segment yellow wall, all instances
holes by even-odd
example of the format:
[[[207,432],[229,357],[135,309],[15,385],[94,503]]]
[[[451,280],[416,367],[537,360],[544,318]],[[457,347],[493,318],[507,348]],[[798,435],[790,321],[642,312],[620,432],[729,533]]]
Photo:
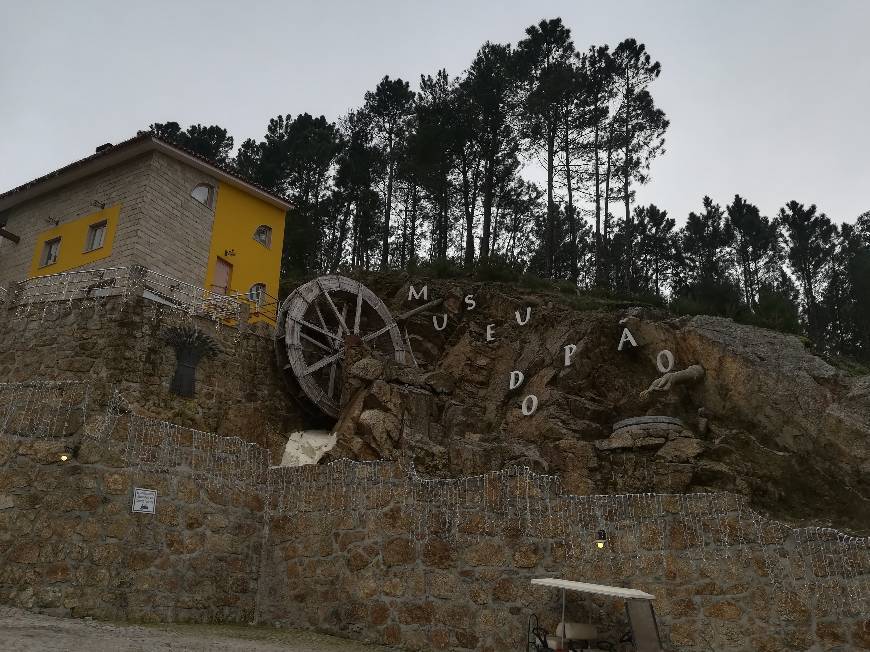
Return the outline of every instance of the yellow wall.
[[[121,204],[119,203],[104,209],[39,233],[33,255],[28,277],[54,274],[87,265],[110,256],[117,227]],[[86,243],[89,226],[103,220],[107,221],[107,229],[102,247],[89,252],[85,252]],[[61,239],[57,260],[54,264],[40,266],[45,243],[58,237]]]
[[[228,294],[246,295],[251,286],[257,283],[265,283],[268,295],[278,297],[278,290],[285,215],[284,211],[227,184],[221,184],[217,192],[213,229],[205,284],[205,288],[211,290],[214,282],[215,268],[218,256],[233,266]],[[259,225],[267,225],[272,227],[271,247],[267,248],[252,238]],[[274,320],[252,314],[252,321],[263,320],[273,322]],[[276,306],[271,305],[266,308],[274,314]],[[276,299],[265,298],[268,304]],[[224,255],[229,250],[235,254]]]

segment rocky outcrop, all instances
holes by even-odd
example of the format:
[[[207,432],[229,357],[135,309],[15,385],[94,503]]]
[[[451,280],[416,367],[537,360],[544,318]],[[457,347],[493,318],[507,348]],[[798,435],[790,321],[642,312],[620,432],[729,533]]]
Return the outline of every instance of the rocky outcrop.
[[[418,367],[399,366],[388,357],[361,345],[349,349],[336,446],[327,457],[403,459],[427,474],[446,476],[467,475],[518,464],[562,476],[567,492],[584,493],[727,490],[745,494],[768,512],[793,519],[814,518],[863,529],[870,523],[870,378],[851,378],[808,352],[799,338],[714,317],[677,318],[647,309],[573,310],[557,295],[526,293],[506,287],[429,281],[429,297],[443,298],[448,328],[435,330],[431,313],[416,314],[406,325]],[[692,373],[692,381],[640,396],[661,374],[656,365],[658,352],[672,351],[676,370],[700,365],[704,374]],[[683,428],[612,433],[612,426],[622,419],[655,414],[682,420]],[[391,296],[394,315],[409,309],[407,282],[375,290]],[[621,332],[627,326],[638,345],[617,350]],[[525,415],[522,404],[528,395],[537,397],[537,408]],[[522,371],[523,382],[511,390],[510,375]],[[565,366],[565,346],[575,346]],[[474,295],[474,310],[463,297]],[[528,307],[532,318],[521,326]]]

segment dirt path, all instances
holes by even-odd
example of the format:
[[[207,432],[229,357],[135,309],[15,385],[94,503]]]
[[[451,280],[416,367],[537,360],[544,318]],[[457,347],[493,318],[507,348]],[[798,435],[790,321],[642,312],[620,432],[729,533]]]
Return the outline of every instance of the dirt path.
[[[0,650],[11,652],[83,651],[88,652],[151,652],[158,650],[201,652],[216,650],[230,652],[387,652],[389,648],[357,643],[338,638],[301,631],[278,630],[274,628],[220,625],[178,625],[140,626],[56,617],[0,606]]]

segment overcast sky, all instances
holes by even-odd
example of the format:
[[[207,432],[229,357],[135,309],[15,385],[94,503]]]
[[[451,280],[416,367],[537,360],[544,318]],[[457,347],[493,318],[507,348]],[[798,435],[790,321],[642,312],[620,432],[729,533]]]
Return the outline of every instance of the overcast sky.
[[[529,23],[561,15],[579,49],[634,36],[662,63],[662,73],[651,92],[670,119],[666,153],[653,163],[651,183],[640,191],[640,202],[654,202],[682,221],[690,210],[697,210],[705,193],[724,205],[738,192],[771,216],[789,199],[816,204],[836,221],[851,220],[870,207],[870,0],[743,0],[509,2],[500,0],[258,2],[244,1],[53,2],[0,0],[0,192],[89,154],[101,143],[122,141],[154,121],[199,122],[227,127],[238,144],[247,137],[261,138],[270,116],[306,112],[334,119],[362,102],[363,94],[387,74],[413,81],[444,66],[453,76],[462,72],[484,40],[517,43]]]

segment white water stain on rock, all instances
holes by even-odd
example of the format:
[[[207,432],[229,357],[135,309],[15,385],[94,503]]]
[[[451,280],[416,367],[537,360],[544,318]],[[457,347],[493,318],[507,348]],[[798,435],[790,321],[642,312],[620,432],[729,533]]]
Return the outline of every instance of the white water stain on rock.
[[[323,455],[334,447],[337,440],[337,435],[326,430],[305,430],[291,433],[286,444],[280,466],[289,467],[315,464],[321,459]]]

